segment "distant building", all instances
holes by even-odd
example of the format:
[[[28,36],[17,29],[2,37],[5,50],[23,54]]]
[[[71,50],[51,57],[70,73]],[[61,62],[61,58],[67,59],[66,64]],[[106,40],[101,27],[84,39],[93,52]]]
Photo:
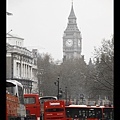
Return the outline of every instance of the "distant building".
[[[23,45],[24,39],[17,36],[14,36],[10,34],[7,34],[7,38],[6,49],[7,47],[6,56],[6,79],[11,79],[11,80],[13,79],[18,81],[22,83],[24,87],[24,93],[31,93],[36,88],[38,83],[37,76],[37,56],[34,55],[37,55],[36,50],[33,50],[32,52],[27,49],[28,48],[23,47]],[[37,92],[36,90],[35,92]]]
[[[32,88],[32,93],[38,93],[38,80],[37,76],[38,72],[37,65],[37,60],[38,50],[36,49],[32,49],[33,59],[32,72],[32,80],[34,80]]]
[[[77,59],[81,58],[82,46],[82,40],[81,33],[78,28],[77,26],[76,19],[77,19],[74,12],[73,5],[72,3],[71,11],[70,14],[68,18],[68,22],[66,30],[64,31],[63,40],[63,61],[66,60],[70,59],[74,59],[78,58]]]

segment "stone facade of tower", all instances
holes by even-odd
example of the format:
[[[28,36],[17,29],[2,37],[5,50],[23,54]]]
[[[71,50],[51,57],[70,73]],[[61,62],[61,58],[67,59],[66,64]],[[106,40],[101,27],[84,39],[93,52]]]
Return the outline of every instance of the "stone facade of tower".
[[[66,30],[64,31],[63,40],[63,61],[69,59],[77,59],[81,58],[82,42],[81,32],[79,30],[77,26],[76,20],[76,16],[75,16],[73,8],[73,3],[72,5],[70,14],[68,18],[68,22]]]

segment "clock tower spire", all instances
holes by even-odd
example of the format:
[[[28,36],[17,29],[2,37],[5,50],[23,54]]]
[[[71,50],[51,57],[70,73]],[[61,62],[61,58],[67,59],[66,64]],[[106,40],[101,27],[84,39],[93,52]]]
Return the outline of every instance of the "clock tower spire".
[[[77,19],[74,12],[73,6],[73,2],[72,0],[72,4],[70,13],[68,19],[68,23],[66,28],[64,32],[63,39],[63,60],[72,59],[77,59],[81,58],[81,52],[82,48],[81,39],[82,41],[81,33],[78,28],[77,26],[76,19]]]

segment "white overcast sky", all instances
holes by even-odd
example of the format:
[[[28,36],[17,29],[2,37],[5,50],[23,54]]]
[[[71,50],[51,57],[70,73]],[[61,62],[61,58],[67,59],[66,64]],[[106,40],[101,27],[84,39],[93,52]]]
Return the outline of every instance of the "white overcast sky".
[[[70,13],[71,9],[71,0],[7,0],[6,11],[13,13],[13,16],[7,16],[7,20],[6,22],[7,26],[7,30],[6,32],[10,31],[11,29],[14,30],[10,33],[12,34],[16,34],[20,37],[24,38],[24,46],[30,48],[38,48],[40,53],[46,53],[51,54],[52,58],[54,58],[54,60],[62,60],[63,56],[63,39],[62,39],[65,28],[66,29],[68,21],[68,17]],[[94,56],[93,55],[94,46],[97,46],[96,47],[101,45],[101,41],[103,38],[108,39],[113,35],[113,0],[73,0],[73,6],[75,14],[77,18],[77,25],[82,35],[82,55],[84,55],[86,63],[87,62],[88,62],[90,57]]]

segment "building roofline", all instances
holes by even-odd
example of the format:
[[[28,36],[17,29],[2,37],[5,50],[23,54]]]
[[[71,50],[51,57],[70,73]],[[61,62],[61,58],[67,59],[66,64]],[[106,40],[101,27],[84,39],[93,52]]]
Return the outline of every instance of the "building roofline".
[[[9,37],[5,37],[8,38],[17,38],[23,40],[25,40],[23,38],[12,35],[8,33],[7,35],[11,36]]]

